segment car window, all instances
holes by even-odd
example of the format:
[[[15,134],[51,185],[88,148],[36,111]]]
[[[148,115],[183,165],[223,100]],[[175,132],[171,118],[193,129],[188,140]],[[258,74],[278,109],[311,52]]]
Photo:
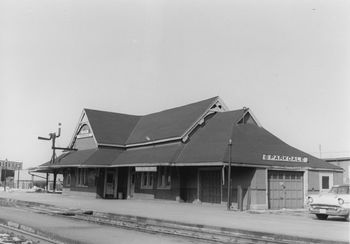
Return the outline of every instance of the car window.
[[[338,187],[332,187],[330,191],[328,192],[333,193],[337,194],[338,192],[338,188],[340,187],[336,186]]]
[[[349,186],[341,186],[339,187],[338,188],[338,194],[349,194]]]

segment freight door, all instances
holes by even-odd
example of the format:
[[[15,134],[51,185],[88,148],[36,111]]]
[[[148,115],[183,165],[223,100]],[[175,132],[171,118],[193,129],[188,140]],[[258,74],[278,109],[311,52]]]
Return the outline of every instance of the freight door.
[[[303,190],[303,172],[287,171],[269,171],[268,176],[268,185],[269,207],[271,209],[276,209],[289,208],[287,209],[303,208],[304,203]]]
[[[219,170],[214,171],[200,170],[200,199],[202,202],[217,203],[221,203],[221,171]]]

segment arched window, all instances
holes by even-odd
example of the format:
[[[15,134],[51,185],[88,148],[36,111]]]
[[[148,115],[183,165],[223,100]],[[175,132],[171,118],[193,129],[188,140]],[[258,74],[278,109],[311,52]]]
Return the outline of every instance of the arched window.
[[[89,126],[87,124],[83,124],[79,130],[78,135],[77,133],[77,138],[81,138],[88,137],[92,136],[92,133]]]

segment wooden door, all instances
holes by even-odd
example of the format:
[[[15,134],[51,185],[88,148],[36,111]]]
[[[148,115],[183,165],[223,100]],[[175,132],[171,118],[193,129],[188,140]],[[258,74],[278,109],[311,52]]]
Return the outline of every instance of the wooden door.
[[[268,178],[268,184],[269,206],[270,209],[279,209],[286,208],[290,209],[297,208],[303,208],[304,199],[303,194],[303,172],[289,171],[269,171]]]
[[[200,170],[200,199],[202,202],[217,203],[221,203],[221,171],[219,170],[212,171],[206,170]]]

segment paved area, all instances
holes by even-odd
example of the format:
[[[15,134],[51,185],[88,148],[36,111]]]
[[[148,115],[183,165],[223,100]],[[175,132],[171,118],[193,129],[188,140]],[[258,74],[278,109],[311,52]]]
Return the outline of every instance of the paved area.
[[[199,205],[156,200],[114,200],[98,199],[79,196],[65,196],[56,194],[36,193],[4,192],[0,192],[0,197],[28,201],[39,202],[64,207],[113,213],[139,216],[143,217],[169,220],[194,224],[200,224],[254,231],[288,235],[326,240],[350,242],[350,223],[336,218],[330,219],[326,221],[318,221],[313,215],[308,215],[305,210],[295,211],[263,211],[247,212],[227,211],[225,205],[205,204]]]
[[[117,228],[96,224],[89,223],[84,221],[78,221],[62,217],[39,214],[26,211],[20,209],[4,207],[0,207],[0,219],[5,219],[15,223],[19,223],[23,225],[29,226],[47,234],[52,238],[62,242],[62,243],[87,244],[106,244],[115,243],[136,244],[140,243],[149,244],[159,243],[168,244],[199,244],[200,242],[169,236],[152,234]],[[0,236],[0,242],[1,240],[1,234]]]

